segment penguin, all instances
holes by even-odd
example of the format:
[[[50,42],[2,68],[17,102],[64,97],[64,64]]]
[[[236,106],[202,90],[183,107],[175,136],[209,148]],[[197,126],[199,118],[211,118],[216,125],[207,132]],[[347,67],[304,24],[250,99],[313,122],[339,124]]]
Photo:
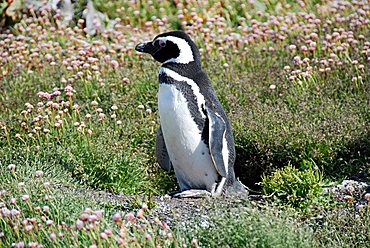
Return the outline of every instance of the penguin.
[[[162,168],[169,171],[173,168],[180,188],[180,192],[174,193],[172,197],[184,198],[209,196],[213,197],[232,192],[246,192],[246,187],[236,179],[234,170],[235,156],[235,145],[231,127],[222,105],[219,101],[207,75],[202,69],[200,54],[198,47],[186,33],[181,31],[173,31],[160,34],[151,41],[137,44],[135,50],[139,52],[149,54],[157,61],[161,63],[159,74],[158,107],[160,122],[156,138],[156,157],[159,164]]]

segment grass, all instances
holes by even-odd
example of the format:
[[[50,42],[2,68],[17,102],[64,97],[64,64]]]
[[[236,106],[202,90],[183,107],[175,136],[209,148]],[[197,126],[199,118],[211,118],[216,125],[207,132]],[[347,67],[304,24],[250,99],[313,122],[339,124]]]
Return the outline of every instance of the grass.
[[[239,209],[229,209],[226,211],[215,214],[216,215],[210,224],[205,227],[199,226],[194,233],[199,238],[198,242],[204,247],[215,247],[219,246],[226,247],[312,247],[318,245],[315,240],[309,238],[313,235],[312,230],[303,225],[298,224],[293,218],[280,210],[272,210],[271,206],[265,206],[260,209],[246,207]]]
[[[129,246],[134,247],[153,247],[157,244],[164,246],[170,242],[175,243],[172,232],[165,222],[161,222],[158,218],[149,220],[148,207],[145,203],[136,213],[118,211],[113,214],[105,211],[110,209],[100,202],[93,198],[87,198],[83,195],[69,193],[66,198],[66,189],[60,188],[51,180],[43,177],[47,174],[39,170],[32,175],[28,174],[27,178],[21,176],[21,168],[11,163],[8,170],[3,172],[3,183],[7,186],[1,190],[1,210],[2,216],[0,220],[0,242],[2,246],[30,247],[47,246],[62,247],[74,244],[81,244],[102,247],[108,246],[113,247]],[[83,209],[87,204],[89,208]],[[92,209],[95,207],[100,209]]]
[[[96,7],[117,23],[114,28],[91,36],[84,32],[84,22],[76,17],[75,22],[67,25],[47,11],[34,14],[25,11],[8,30],[3,29],[0,38],[0,157],[1,172],[0,189],[6,190],[0,200],[3,208],[19,210],[23,219],[35,217],[43,226],[42,213],[35,211],[35,207],[48,203],[42,200],[44,194],[54,193],[51,220],[59,225],[63,221],[72,227],[86,207],[104,210],[106,220],[92,232],[81,232],[75,228],[65,231],[65,239],[58,239],[61,246],[74,242],[105,244],[99,237],[109,227],[116,231],[111,237],[118,237],[121,228],[112,219],[115,210],[98,201],[77,196],[64,188],[108,191],[133,195],[161,195],[176,189],[177,185],[174,176],[163,172],[155,161],[154,150],[155,135],[159,122],[156,99],[158,64],[148,57],[136,53],[133,48],[139,41],[148,40],[163,31],[180,28],[189,33],[200,47],[203,66],[210,78],[232,124],[237,148],[236,172],[241,181],[254,190],[260,190],[263,177],[262,190],[268,194],[276,192],[285,199],[280,204],[298,207],[296,216],[283,208],[277,216],[273,216],[274,208],[263,210],[253,205],[238,213],[241,217],[233,220],[233,212],[223,212],[211,220],[210,228],[187,231],[179,230],[168,237],[159,236],[155,244],[180,246],[184,243],[199,242],[204,246],[249,244],[253,246],[278,246],[284,243],[293,246],[349,246],[368,242],[368,202],[360,214],[356,205],[321,197],[322,182],[337,182],[344,178],[356,177],[369,182],[369,132],[370,113],[369,106],[369,49],[368,6],[361,2],[336,2],[299,3],[288,1],[257,1],[250,3],[235,1],[209,1],[208,5],[195,1],[154,3],[143,6],[139,3],[106,3],[94,1]],[[13,223],[2,213],[0,232],[11,231],[14,235],[0,238],[4,245],[20,242],[50,242],[50,231],[44,232],[42,228],[36,232],[25,231],[27,224]],[[139,240],[130,242],[131,246],[150,245],[145,238],[147,232],[154,233],[164,228],[158,223],[148,223],[148,229],[137,229]],[[301,166],[306,161],[311,161],[319,170],[311,170]],[[44,193],[42,180],[50,181],[51,185]],[[18,188],[18,182],[25,182],[28,192]],[[292,194],[299,198],[298,202],[286,200]],[[44,173],[42,179],[34,177],[37,170]],[[16,172],[7,170],[9,164],[15,164]],[[231,233],[223,237],[217,235],[226,229]],[[80,13],[84,5],[81,1],[75,13]],[[24,194],[30,195],[30,201],[21,201]],[[17,198],[17,206],[10,203],[12,198]],[[314,236],[313,240],[307,239],[307,233]],[[314,219],[315,215],[323,215],[320,220]],[[354,223],[360,228],[350,228]],[[125,230],[129,236],[133,230]],[[58,229],[51,229],[56,235]]]

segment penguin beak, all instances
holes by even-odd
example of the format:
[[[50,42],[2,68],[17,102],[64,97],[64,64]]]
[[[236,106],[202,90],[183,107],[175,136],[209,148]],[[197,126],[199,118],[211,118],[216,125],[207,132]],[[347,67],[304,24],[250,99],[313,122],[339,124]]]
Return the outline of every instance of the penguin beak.
[[[158,51],[158,49],[154,46],[153,46],[152,42],[147,42],[149,43],[140,43],[136,45],[135,50],[139,52],[151,54],[152,55]]]
[[[135,50],[140,52],[144,52],[144,49],[146,44],[142,43],[140,43],[136,45]]]

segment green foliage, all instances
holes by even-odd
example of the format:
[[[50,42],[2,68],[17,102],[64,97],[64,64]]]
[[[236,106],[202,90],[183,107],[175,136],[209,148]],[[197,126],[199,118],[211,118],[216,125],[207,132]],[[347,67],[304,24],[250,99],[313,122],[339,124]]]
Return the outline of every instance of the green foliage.
[[[196,225],[193,229],[191,235],[197,236],[200,247],[291,247],[313,247],[318,244],[311,238],[312,232],[307,226],[301,225],[292,217],[289,217],[286,211],[276,208],[273,211],[270,207],[262,205],[260,209],[255,208],[239,206],[238,208],[229,208],[226,210],[221,210],[218,208],[211,213],[211,218],[204,226]]]
[[[294,207],[300,208],[304,208],[313,202],[313,200],[319,196],[322,191],[323,182],[322,173],[314,162],[310,161],[303,161],[300,169],[294,168],[290,163],[285,167],[281,169],[278,169],[269,176],[263,176],[261,184],[263,191],[266,195],[272,195],[277,198],[277,199]]]

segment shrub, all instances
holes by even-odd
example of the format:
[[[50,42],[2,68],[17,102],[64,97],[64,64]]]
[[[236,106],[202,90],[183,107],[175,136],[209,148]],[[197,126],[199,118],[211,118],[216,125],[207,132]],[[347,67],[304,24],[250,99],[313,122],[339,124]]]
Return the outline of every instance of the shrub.
[[[269,176],[263,176],[261,184],[263,191],[267,195],[272,195],[279,200],[294,207],[301,208],[307,207],[313,200],[319,196],[322,190],[323,179],[322,173],[314,162],[304,160],[301,165],[301,169],[300,170],[294,167],[290,163],[285,167],[274,172]]]

